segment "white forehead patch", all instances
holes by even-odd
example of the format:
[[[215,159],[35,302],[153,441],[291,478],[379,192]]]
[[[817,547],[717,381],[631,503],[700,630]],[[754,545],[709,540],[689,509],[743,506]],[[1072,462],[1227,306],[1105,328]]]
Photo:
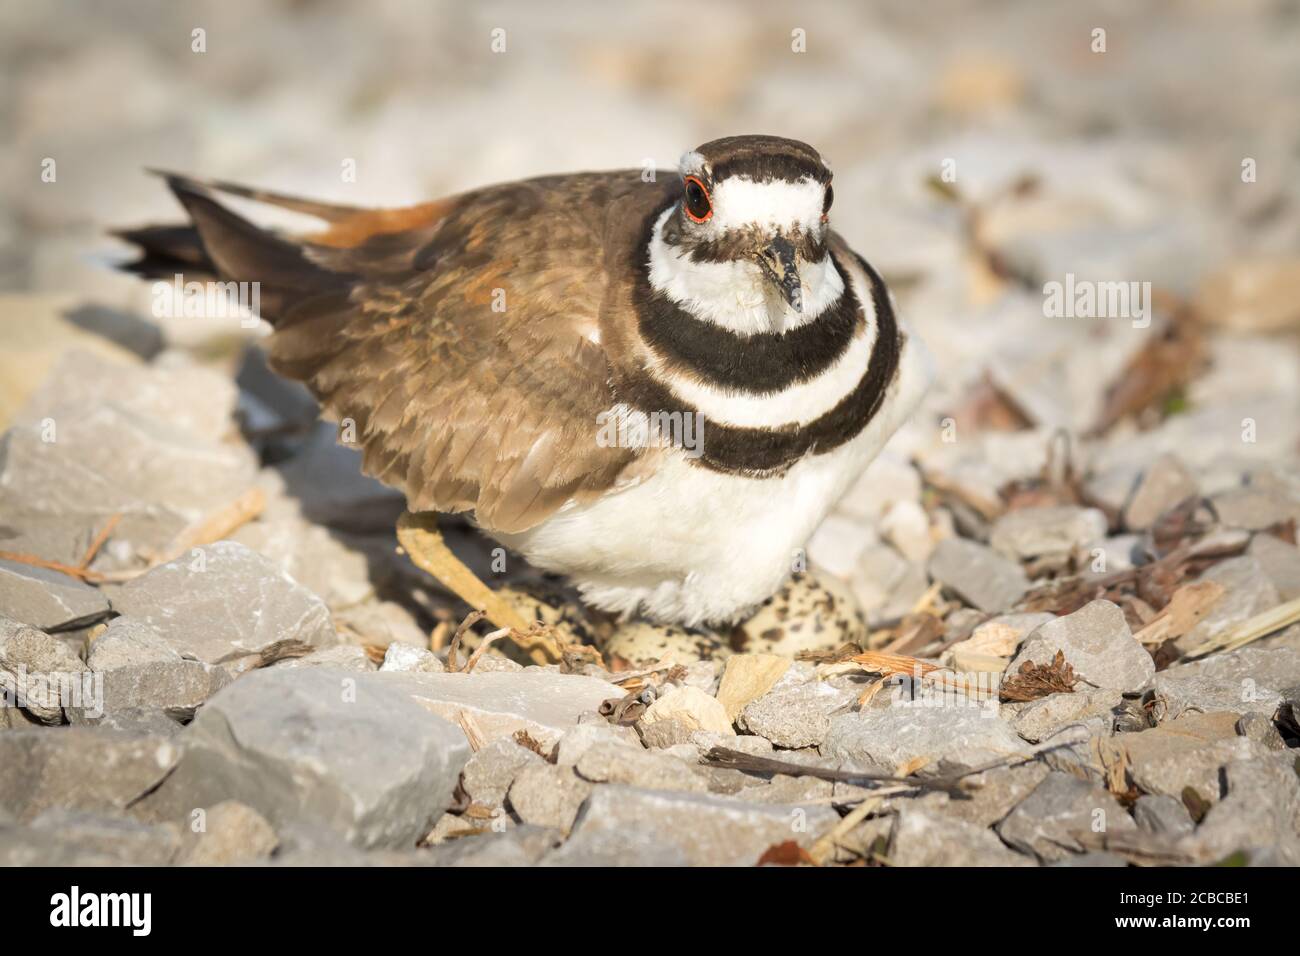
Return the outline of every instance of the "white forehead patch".
[[[704,157],[699,153],[695,151],[689,151],[683,155],[679,161],[679,172],[683,177],[691,175],[698,175],[704,170],[705,164]]]
[[[823,206],[824,186],[817,180],[807,177],[796,182],[781,181],[759,182],[743,177],[730,177],[715,185],[711,198],[714,211],[710,224],[720,231],[754,225],[780,228],[789,230],[796,226],[807,233],[819,230]]]

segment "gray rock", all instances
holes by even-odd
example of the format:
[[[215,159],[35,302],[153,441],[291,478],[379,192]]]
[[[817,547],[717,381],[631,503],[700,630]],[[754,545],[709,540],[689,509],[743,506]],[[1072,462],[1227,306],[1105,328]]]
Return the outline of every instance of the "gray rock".
[[[252,808],[235,800],[226,800],[204,811],[201,817],[191,816],[178,862],[189,865],[223,865],[242,864],[268,857],[276,850],[279,842],[273,827],[262,815]]]
[[[1272,535],[1266,534],[1258,534],[1252,539],[1248,554],[1256,560],[1276,589],[1282,601],[1289,601],[1300,597],[1300,549]]]
[[[236,401],[236,387],[226,375],[193,364],[150,365],[114,363],[82,348],[66,351],[44,382],[32,393],[13,423],[23,425],[38,425],[43,419],[71,420],[93,408],[110,405],[140,419],[163,424],[193,438],[218,443],[234,428],[232,417]]]
[[[622,688],[598,678],[564,674],[535,667],[514,671],[479,673],[397,673],[376,675],[403,691],[427,709],[454,722],[462,710],[469,714],[487,741],[512,737],[518,730],[525,730],[544,747],[553,746],[565,731],[576,725],[584,713],[596,711],[604,700],[626,696]]]
[[[17,622],[48,631],[78,629],[99,620],[109,614],[109,602],[100,591],[74,578],[49,569],[0,558],[0,615]]]
[[[911,805],[931,813],[963,821],[984,829],[997,824],[1039,784],[1052,771],[1040,761],[1031,761],[1007,767],[999,767],[965,778],[966,798],[954,799],[946,793],[936,792],[926,793],[919,797],[908,797],[903,805]]]
[[[1216,637],[1246,619],[1276,606],[1281,600],[1276,588],[1257,559],[1249,554],[1219,562],[1203,573],[1198,580],[1216,582],[1226,591],[1194,628],[1175,642],[1178,649],[1185,652],[1212,638]]]
[[[1129,862],[1117,854],[1101,851],[1091,851],[1075,856],[1071,856],[1047,865],[1054,868],[1107,867],[1127,867]]]
[[[1186,807],[1179,798],[1168,795],[1144,794],[1138,798],[1133,807],[1133,817],[1139,828],[1151,833],[1167,836],[1180,836],[1190,833],[1195,829],[1195,825]]]
[[[1126,752],[1129,778],[1144,792],[1181,798],[1185,788],[1192,787],[1202,799],[1213,802],[1220,798],[1221,768],[1230,761],[1259,755],[1265,751],[1261,745],[1236,735],[1237,715],[1220,712],[1188,715],[1149,730],[1115,736],[1114,744]]]
[[[503,806],[507,792],[515,778],[526,768],[545,763],[541,756],[509,739],[499,739],[485,745],[472,755],[462,770],[461,785],[473,803],[492,808]]]
[[[165,642],[184,657],[221,668],[233,676],[306,646],[325,646],[339,643],[324,602],[281,572],[263,556],[231,541],[220,541],[154,569],[124,585],[113,597],[113,608],[123,615],[154,627]]]
[[[111,713],[106,713],[98,719],[90,719],[85,713],[74,710],[69,712],[70,722],[74,724],[90,724],[96,728],[117,730],[136,735],[153,735],[165,738],[174,736],[182,730],[182,725],[162,711],[128,708]]]
[[[1278,846],[1289,849],[1293,860],[1300,826],[1300,779],[1295,770],[1295,757],[1289,752],[1230,762],[1223,769],[1227,795],[1210,809],[1193,836],[1185,838],[1183,846],[1203,862],[1216,862],[1237,851],[1263,850]]]
[[[1076,835],[1083,832],[1117,832],[1137,829],[1136,825],[1111,794],[1067,773],[1052,772],[996,828],[1004,842],[1023,852],[1032,853],[1045,862],[1059,861],[1084,850]]]
[[[186,659],[151,626],[128,618],[118,618],[92,643],[87,661],[89,669],[102,677],[103,697],[102,712],[106,714],[129,710],[157,711],[175,719],[189,719],[211,693],[213,680],[206,665],[198,661]]]
[[[678,791],[705,792],[708,788],[705,776],[692,765],[664,750],[649,750],[621,743],[601,742],[589,747],[578,759],[574,768],[581,777],[594,783],[613,783],[639,787]],[[687,747],[694,756],[694,749]]]
[[[47,725],[64,723],[65,708],[86,707],[93,711],[97,705],[94,682],[86,680],[86,665],[59,639],[34,628],[0,616],[0,707],[19,706],[35,720]]]
[[[1007,671],[1015,675],[1026,661],[1041,664],[1051,663],[1057,651],[1063,652],[1065,661],[1073,666],[1076,675],[1099,688],[1130,692],[1144,688],[1155,672],[1154,663],[1149,653],[1133,637],[1123,613],[1117,605],[1105,600],[1096,600],[1073,613],[1043,624],[1028,636]]]
[[[149,866],[163,866],[175,862],[181,848],[180,828],[170,823],[151,824],[117,816],[60,809],[45,812],[31,822],[33,830],[48,834],[74,845],[81,851],[108,856],[122,864]]]
[[[552,828],[567,834],[572,827],[580,808],[592,791],[592,784],[578,776],[572,768],[540,763],[526,768],[516,776],[509,789],[508,799],[510,807],[523,823]]]
[[[1237,722],[1236,729],[1239,735],[1262,745],[1270,750],[1281,751],[1286,749],[1286,743],[1274,722],[1266,717],[1256,713],[1250,713],[1242,716]]]
[[[1198,486],[1194,478],[1177,456],[1166,454],[1158,457],[1145,472],[1123,512],[1123,525],[1133,531],[1144,531],[1150,529],[1161,515],[1187,498],[1198,493]]]
[[[1228,652],[1214,653],[1200,660],[1174,665],[1155,675],[1151,685],[1155,695],[1164,701],[1164,719],[1174,719],[1189,711],[1232,711],[1239,714],[1256,713],[1271,718],[1282,701],[1281,690],[1300,681],[1300,652],[1290,647],[1265,648],[1249,646]]]
[[[1222,525],[1253,531],[1259,531],[1293,519],[1300,521],[1300,502],[1274,489],[1248,486],[1226,490],[1210,497]]]
[[[360,645],[342,644],[314,651],[301,657],[290,657],[278,662],[272,666],[281,669],[291,669],[319,666],[365,673],[374,672],[379,668]]]
[[[850,769],[893,771],[900,765],[924,757],[936,764],[942,762],[956,767],[969,768],[1027,752],[1029,747],[995,712],[983,706],[933,706],[896,704],[891,707],[841,715],[832,718],[830,729],[820,749],[822,754]]]
[[[1016,603],[1028,589],[1030,583],[1020,566],[977,542],[956,538],[947,538],[939,543],[929,563],[929,576],[954,592],[963,600],[982,611],[989,613],[998,613],[1006,610]]]
[[[304,822],[333,829],[360,847],[412,846],[450,802],[457,780],[470,752],[463,732],[415,704],[403,690],[386,682],[383,675],[305,667],[299,670],[260,670],[242,677],[211,698],[182,736],[186,752],[169,778],[149,800],[149,811],[168,819],[188,818],[192,811],[232,798],[256,809],[278,829],[290,823]]]
[[[1033,866],[1035,861],[1008,848],[991,830],[962,821],[916,809],[905,809],[898,814],[890,842],[889,858],[892,865],[903,867],[931,866],[942,867],[992,866]]]
[[[560,843],[562,835],[558,830],[524,824],[506,831],[459,838],[427,851],[434,865],[457,867],[514,867],[535,865],[547,853]]]
[[[778,747],[794,749],[820,745],[830,728],[830,718],[832,714],[851,705],[857,696],[854,692],[838,689],[824,682],[814,681],[774,689],[748,704],[743,710],[738,722],[741,728],[770,741]]]
[[[16,426],[0,437],[0,485],[6,497],[32,513],[61,516],[65,520],[77,519],[83,528],[99,528],[113,514],[123,515],[109,545],[136,557],[150,549],[163,548],[180,530],[227,505],[254,484],[257,462],[246,446],[213,442],[109,403],[83,410],[82,414],[56,421],[56,441],[46,441],[42,425]]]
[[[156,787],[177,762],[182,752],[181,746],[165,737],[77,727],[0,732],[0,765],[6,769],[0,776],[0,805],[8,808],[18,820],[27,821],[52,808],[102,813],[120,812]]]
[[[1028,741],[1036,743],[1049,738],[1069,726],[1081,725],[1087,727],[1090,735],[1110,733],[1114,723],[1112,711],[1121,704],[1123,697],[1121,691],[1110,689],[1091,689],[1082,687],[1071,693],[1058,693],[1014,707],[1009,705],[1003,708],[1013,712],[1010,722],[1012,728]]]
[[[384,660],[379,669],[384,672],[420,672],[443,673],[446,669],[442,661],[427,649],[395,642],[387,647]]]
[[[610,724],[602,716],[596,721],[587,721],[584,716],[579,724],[563,734],[555,745],[551,757],[558,766],[574,766],[591,747],[604,743],[640,746],[637,729]],[[663,721],[668,724],[680,724],[676,721]],[[672,746],[688,741],[675,741]]]
[[[1074,506],[1044,506],[1023,508],[1008,512],[997,519],[991,531],[990,546],[1001,555],[1016,561],[1049,556],[1056,557],[1067,556],[1080,549],[1089,548],[1105,538],[1107,531],[1107,519],[1099,509]]]
[[[606,785],[597,787],[585,805],[565,846],[545,861],[551,864],[602,861],[627,865],[662,864],[671,860],[695,866],[753,866],[769,847],[791,840],[806,848],[840,818],[828,807],[763,806],[723,797]]]

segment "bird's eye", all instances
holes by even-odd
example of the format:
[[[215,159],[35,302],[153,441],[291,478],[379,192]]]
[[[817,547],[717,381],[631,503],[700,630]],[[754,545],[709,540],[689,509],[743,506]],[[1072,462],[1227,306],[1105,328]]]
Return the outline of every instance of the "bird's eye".
[[[833,189],[832,185],[828,184],[824,194],[823,208],[821,217],[823,222],[827,221],[829,210],[832,205],[834,197]]]
[[[700,223],[707,221],[712,215],[712,208],[710,198],[707,191],[701,182],[693,176],[685,178],[684,205],[687,213],[693,221]]]

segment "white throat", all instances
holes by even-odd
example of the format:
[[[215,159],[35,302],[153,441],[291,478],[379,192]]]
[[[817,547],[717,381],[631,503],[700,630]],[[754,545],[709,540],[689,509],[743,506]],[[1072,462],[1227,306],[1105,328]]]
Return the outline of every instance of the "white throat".
[[[756,263],[745,261],[717,262],[694,262],[681,247],[668,245],[662,237],[662,228],[675,209],[669,208],[654,223],[649,244],[649,279],[652,287],[695,316],[740,334],[788,331],[812,321],[839,299],[844,290],[843,280],[827,255],[817,262],[801,263],[799,272],[803,290],[803,311],[798,313],[781,299]]]

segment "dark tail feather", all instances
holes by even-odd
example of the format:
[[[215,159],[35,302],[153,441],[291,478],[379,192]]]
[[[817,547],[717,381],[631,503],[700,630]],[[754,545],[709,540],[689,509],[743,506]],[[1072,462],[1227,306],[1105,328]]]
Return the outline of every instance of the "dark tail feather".
[[[161,174],[189,215],[192,225],[153,226],[117,231],[113,234],[141,248],[141,257],[122,268],[149,278],[170,278],[180,273],[185,281],[218,279],[224,281],[260,283],[261,316],[274,325],[291,303],[319,294],[345,291],[356,277],[334,272],[309,260],[302,245],[258,226],[221,205],[207,193],[205,184],[176,175]],[[258,199],[254,191],[223,184],[212,187]],[[304,200],[303,206],[315,205]]]

